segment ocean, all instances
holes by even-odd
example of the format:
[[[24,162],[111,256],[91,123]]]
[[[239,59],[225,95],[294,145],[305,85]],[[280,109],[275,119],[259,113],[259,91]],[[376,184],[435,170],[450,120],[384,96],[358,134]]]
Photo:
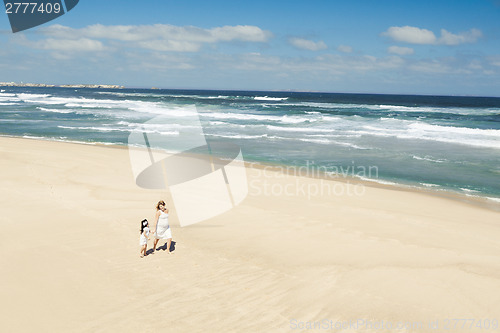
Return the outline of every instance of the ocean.
[[[129,133],[146,130],[172,139],[190,128],[183,119],[197,111],[207,142],[231,142],[240,146],[245,161],[303,167],[334,173],[343,172],[374,182],[427,189],[434,191],[451,191],[468,196],[483,197],[495,202],[500,202],[500,98],[488,97],[469,97],[282,92],[223,91],[144,89],[104,89],[20,87],[0,87],[0,135],[75,142],[127,145]],[[168,115],[172,122],[161,126],[150,121],[160,115]]]

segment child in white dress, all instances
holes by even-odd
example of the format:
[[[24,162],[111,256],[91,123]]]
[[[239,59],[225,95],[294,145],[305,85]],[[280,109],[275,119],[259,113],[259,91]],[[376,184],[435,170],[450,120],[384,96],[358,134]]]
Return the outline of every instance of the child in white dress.
[[[141,221],[141,225],[140,234],[141,232],[140,239],[140,243],[141,247],[140,256],[142,258],[146,255],[147,247],[147,242],[149,239],[149,235],[150,231],[149,226],[147,219],[145,219]]]

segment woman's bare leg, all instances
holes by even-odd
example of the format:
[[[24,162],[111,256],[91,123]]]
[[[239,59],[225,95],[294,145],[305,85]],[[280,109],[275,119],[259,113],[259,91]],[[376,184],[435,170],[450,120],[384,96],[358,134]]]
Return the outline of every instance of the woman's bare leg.
[[[160,239],[155,238],[154,243],[153,250],[153,254],[156,250],[157,244],[159,240]]]

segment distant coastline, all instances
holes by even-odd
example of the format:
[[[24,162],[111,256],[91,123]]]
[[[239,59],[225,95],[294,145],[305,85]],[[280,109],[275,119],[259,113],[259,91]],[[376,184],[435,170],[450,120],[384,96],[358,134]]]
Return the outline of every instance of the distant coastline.
[[[100,89],[98,88],[105,89],[123,89],[126,87],[118,85],[98,84],[70,84],[58,85],[54,85],[39,83],[26,83],[6,82],[0,82],[0,86],[19,87],[50,87],[73,88],[89,88]]]
[[[259,93],[284,94],[288,93],[299,94],[325,94],[351,96],[355,95],[362,96],[369,96],[411,97],[434,98],[447,98],[451,97],[458,98],[500,99],[500,96],[476,95],[456,94],[458,95],[432,94],[418,94],[409,92],[405,93],[364,92],[348,91],[331,91],[311,90],[289,89],[281,89],[261,90],[255,89],[245,90],[239,89],[205,88],[178,88],[160,87],[154,86],[150,87],[144,86],[128,86],[104,84],[65,84],[57,85],[41,83],[32,83],[0,82],[0,87],[29,87],[52,88],[81,88],[104,89],[142,89],[159,90],[182,91],[206,91],[229,92]]]

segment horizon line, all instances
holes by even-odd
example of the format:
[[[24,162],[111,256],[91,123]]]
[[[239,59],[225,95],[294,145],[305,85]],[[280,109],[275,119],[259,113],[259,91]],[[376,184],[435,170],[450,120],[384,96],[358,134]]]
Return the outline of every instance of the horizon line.
[[[52,83],[35,83],[31,82],[25,83],[21,81],[20,83],[12,81],[10,82],[0,82],[0,87],[21,87],[44,88],[76,88],[73,86],[88,86],[86,87],[79,87],[77,88],[90,89],[117,89],[121,90],[126,89],[166,90],[202,91],[217,91],[240,92],[251,92],[292,93],[336,94],[369,95],[381,95],[404,96],[444,97],[462,97],[485,98],[500,98],[500,95],[496,96],[476,95],[454,94],[406,93],[369,92],[354,92],[350,91],[346,92],[313,90],[287,89],[258,90],[256,89],[238,89],[206,88],[173,88],[149,86],[125,86],[120,84],[100,83],[72,83],[74,84],[62,83],[58,84]]]

